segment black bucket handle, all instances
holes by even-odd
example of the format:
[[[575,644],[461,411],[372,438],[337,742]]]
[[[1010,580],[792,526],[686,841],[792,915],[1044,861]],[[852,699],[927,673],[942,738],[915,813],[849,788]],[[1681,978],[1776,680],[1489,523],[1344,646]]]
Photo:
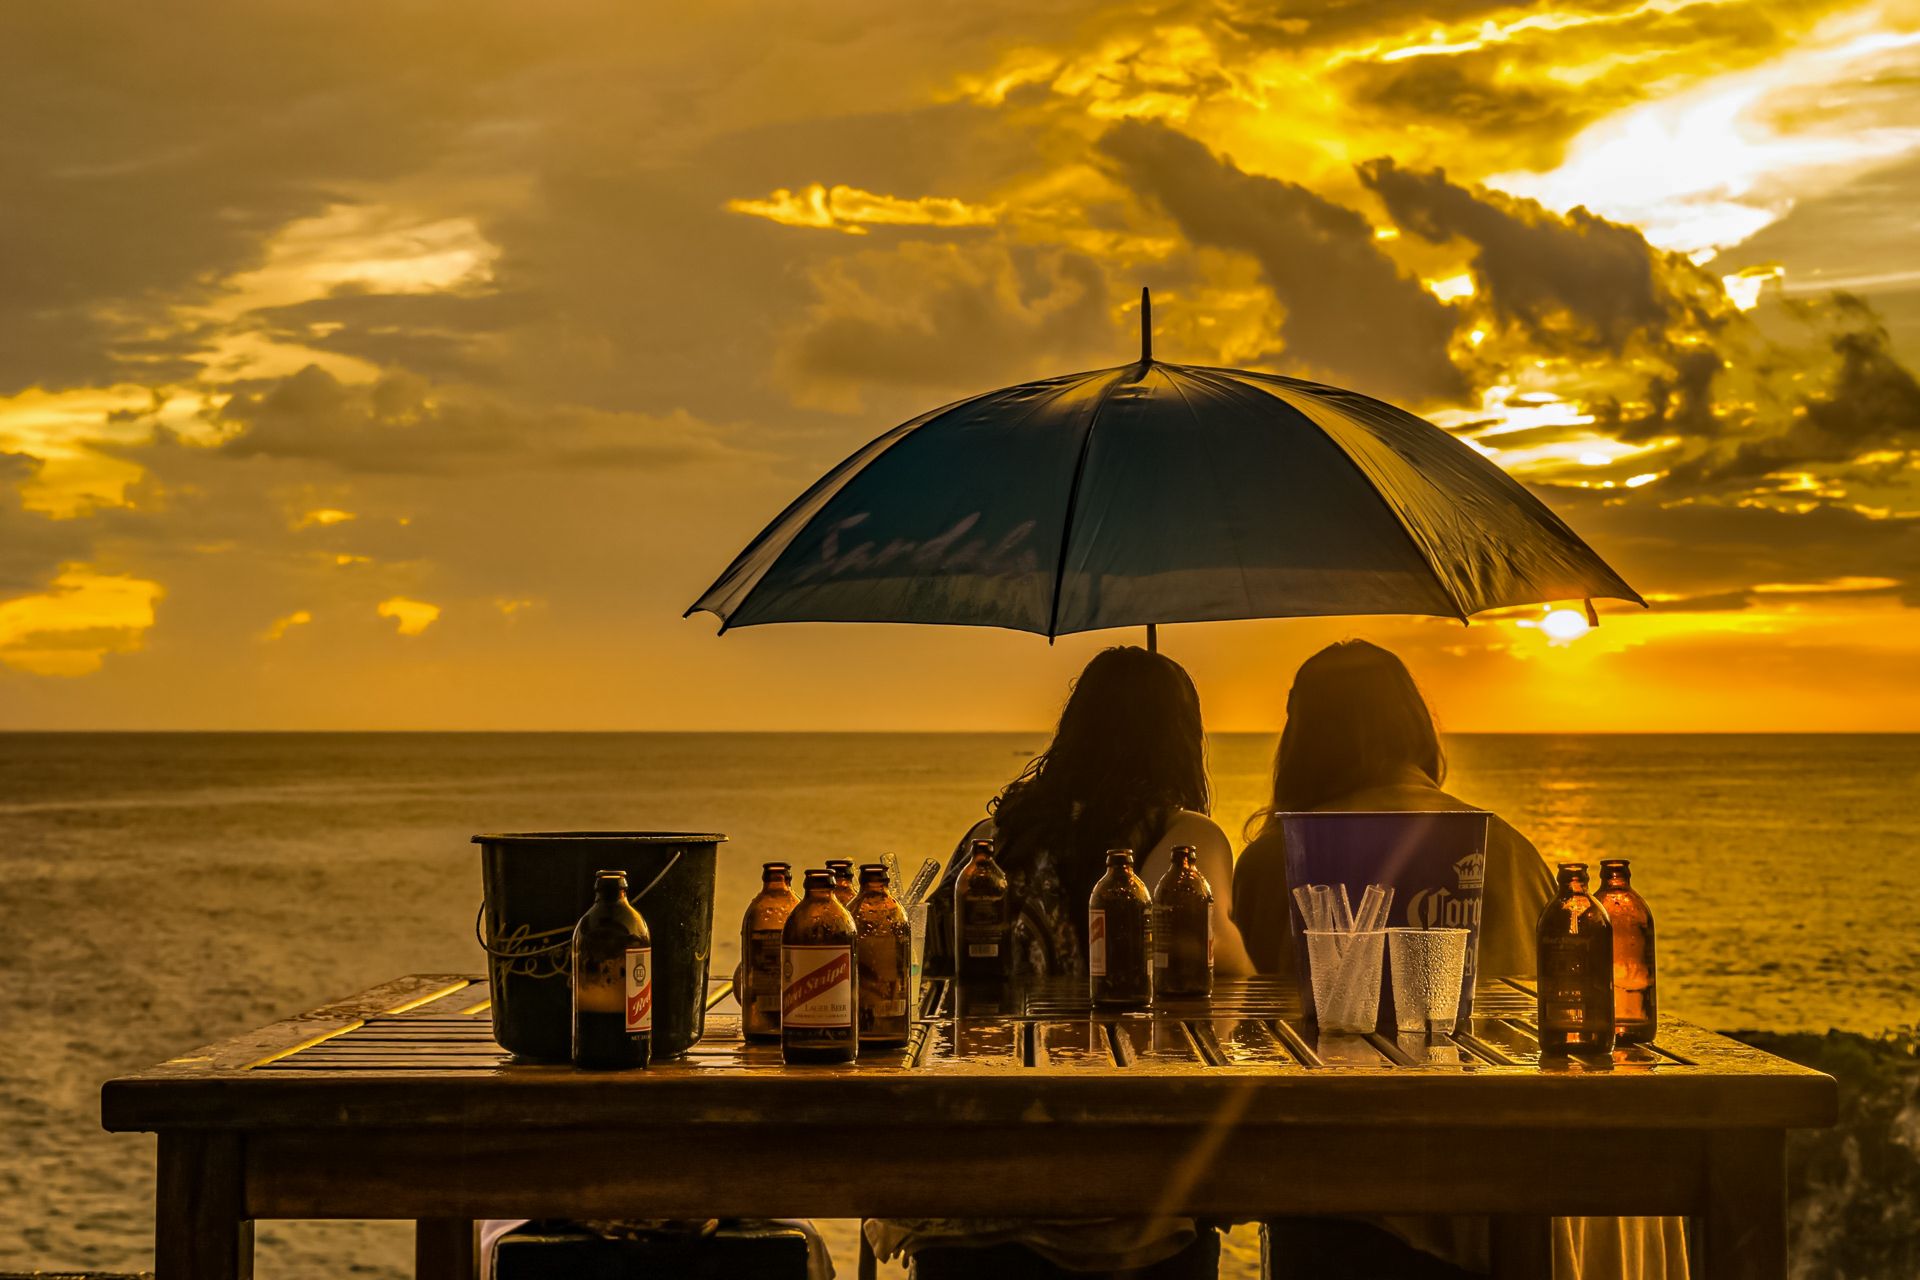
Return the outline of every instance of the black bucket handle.
[[[570,942],[574,926],[532,933],[523,924],[503,939],[490,941],[483,930],[486,901],[484,897],[477,912],[474,929],[476,940],[489,956],[512,965],[525,963],[531,971],[528,976],[556,976],[568,971],[564,955],[557,961],[547,960],[557,953],[564,953]],[[675,850],[661,871],[639,892],[628,895],[629,903],[637,902],[653,890],[673,869],[684,850]],[[547,961],[548,967],[544,973],[540,961]],[[558,936],[556,941],[544,941]]]

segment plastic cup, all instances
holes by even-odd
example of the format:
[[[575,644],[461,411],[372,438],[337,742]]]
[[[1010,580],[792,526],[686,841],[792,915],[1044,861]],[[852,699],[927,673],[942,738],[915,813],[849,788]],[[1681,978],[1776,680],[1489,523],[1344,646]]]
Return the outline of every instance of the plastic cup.
[[[1314,999],[1315,1021],[1323,1033],[1370,1033],[1376,1030],[1382,981],[1381,970],[1386,931],[1344,932],[1307,930],[1306,935]]]
[[[1433,1035],[1451,1034],[1455,1027],[1469,932],[1466,928],[1417,929],[1397,927],[1386,930],[1397,1028],[1400,1032]]]

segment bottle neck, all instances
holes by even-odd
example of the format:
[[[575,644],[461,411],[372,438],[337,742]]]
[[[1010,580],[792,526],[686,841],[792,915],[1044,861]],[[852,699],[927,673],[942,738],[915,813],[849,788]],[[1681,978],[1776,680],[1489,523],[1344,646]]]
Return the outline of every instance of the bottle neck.
[[[609,904],[625,900],[626,884],[624,877],[609,877],[603,876],[596,879],[595,888],[597,902]]]
[[[1604,887],[1625,889],[1631,887],[1629,870],[1624,866],[1607,866],[1602,869],[1602,883]]]

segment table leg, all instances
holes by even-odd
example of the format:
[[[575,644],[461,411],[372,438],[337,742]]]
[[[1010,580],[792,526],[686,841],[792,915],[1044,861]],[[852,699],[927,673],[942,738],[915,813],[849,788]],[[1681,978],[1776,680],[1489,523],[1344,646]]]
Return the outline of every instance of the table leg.
[[[1494,1215],[1491,1219],[1490,1255],[1491,1273],[1494,1280],[1552,1280],[1552,1218],[1535,1215]]]
[[[857,1263],[857,1280],[877,1280],[877,1257],[864,1230],[864,1220],[859,1229],[859,1247]]]
[[[1785,1134],[1777,1129],[1717,1133],[1709,1141],[1706,1228],[1706,1280],[1784,1280],[1786,1272],[1786,1207]]]
[[[228,1133],[180,1131],[160,1133],[158,1141],[155,1253],[155,1280],[251,1280],[253,1273],[253,1224],[244,1218],[244,1174],[241,1137]]]
[[[473,1280],[477,1277],[476,1224],[470,1219],[433,1218],[416,1220],[415,1280]]]

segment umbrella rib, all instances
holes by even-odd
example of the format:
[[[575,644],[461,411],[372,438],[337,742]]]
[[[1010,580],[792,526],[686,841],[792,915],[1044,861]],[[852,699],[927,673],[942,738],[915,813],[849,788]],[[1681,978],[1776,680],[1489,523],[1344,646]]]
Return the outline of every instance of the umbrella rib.
[[[1062,529],[1050,610],[1047,635],[1050,643],[1056,639],[1065,574],[1078,497],[1094,433],[1101,414],[1120,380],[1117,376],[1102,392],[1090,415],[1077,458],[1069,490]],[[1107,371],[1119,374],[1125,370]]]

